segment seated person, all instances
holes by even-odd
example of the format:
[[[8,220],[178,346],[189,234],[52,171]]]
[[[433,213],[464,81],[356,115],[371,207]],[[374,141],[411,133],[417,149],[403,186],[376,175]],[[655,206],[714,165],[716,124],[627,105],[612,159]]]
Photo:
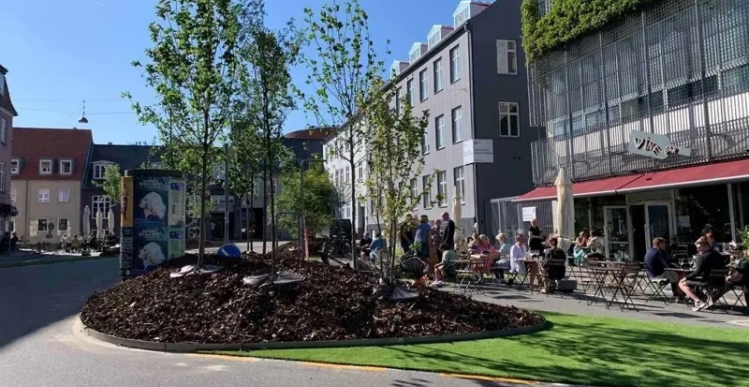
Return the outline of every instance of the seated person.
[[[387,247],[387,242],[382,236],[381,232],[378,232],[375,239],[370,243],[367,249],[369,251],[366,255],[362,250],[361,257],[365,260],[370,259],[374,262],[379,258],[381,254]]]
[[[440,248],[443,252],[442,257],[442,261],[436,265],[434,270],[435,276],[435,280],[432,285],[435,286],[439,286],[444,285],[447,278],[447,275],[453,273],[455,268],[455,263],[458,259],[458,256],[455,250],[450,250],[447,245],[443,243]]]
[[[707,238],[702,237],[697,240],[696,245],[699,254],[696,258],[695,269],[679,282],[679,288],[689,297],[694,301],[695,305],[692,311],[699,311],[712,305],[712,299],[708,300],[709,304],[705,302],[696,295],[695,288],[702,288],[709,284],[715,286],[719,284],[711,282],[711,271],[725,268],[725,259],[721,254],[714,250]],[[720,286],[724,286],[721,282]]]
[[[550,247],[546,252],[542,263],[542,267],[544,270],[544,274],[542,277],[542,282],[544,287],[541,292],[544,293],[553,293],[556,288],[556,282],[563,279],[566,273],[565,262],[566,264],[566,252],[558,246],[559,241],[557,237],[551,237],[548,241]]]
[[[586,247],[591,251],[586,254],[585,258],[595,260],[604,260],[605,258],[601,252],[604,251],[604,242],[603,237],[598,235],[598,231],[592,230],[590,233],[590,237],[586,243]]]
[[[12,251],[16,251],[19,239],[16,232],[13,232],[11,237],[10,240],[10,250]]]
[[[745,305],[749,306],[749,259],[742,259],[738,264],[726,281],[726,285],[721,292],[713,297],[714,302],[722,297],[731,290],[731,287],[742,287],[743,293],[745,300]]]
[[[667,247],[667,240],[657,237],[652,240],[652,246],[647,252],[644,258],[644,265],[649,279],[654,280],[660,280],[665,287],[665,282],[670,283],[671,289],[674,296],[679,300],[684,298],[679,290],[678,283],[679,281],[677,272],[668,271],[664,269],[671,267],[666,251]]]
[[[368,233],[364,233],[364,235],[362,238],[359,242],[359,250],[360,248],[362,258],[364,258],[368,256],[370,252],[370,246],[373,240],[372,239]]]

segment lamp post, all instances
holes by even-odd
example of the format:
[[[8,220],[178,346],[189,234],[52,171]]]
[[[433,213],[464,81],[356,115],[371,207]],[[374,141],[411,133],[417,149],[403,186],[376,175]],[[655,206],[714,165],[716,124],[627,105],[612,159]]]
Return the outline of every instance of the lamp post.
[[[304,179],[306,170],[304,166],[308,167],[312,163],[323,163],[324,165],[325,159],[312,159],[306,158],[301,160],[300,161],[300,180],[301,212],[299,220],[299,237],[300,257],[305,260],[305,249],[303,248],[305,239],[306,224],[305,223],[305,195],[304,186],[305,188]]]

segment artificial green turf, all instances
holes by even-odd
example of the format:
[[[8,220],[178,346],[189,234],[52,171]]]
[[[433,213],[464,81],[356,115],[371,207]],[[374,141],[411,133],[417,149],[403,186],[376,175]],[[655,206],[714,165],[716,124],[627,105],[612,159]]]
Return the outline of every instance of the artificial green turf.
[[[551,329],[533,334],[505,338],[444,344],[319,349],[264,350],[248,352],[220,352],[220,354],[408,369],[436,372],[483,375],[549,382],[606,386],[669,387],[749,386],[749,330],[742,328],[725,328],[649,322],[639,320],[543,313],[553,325]]]

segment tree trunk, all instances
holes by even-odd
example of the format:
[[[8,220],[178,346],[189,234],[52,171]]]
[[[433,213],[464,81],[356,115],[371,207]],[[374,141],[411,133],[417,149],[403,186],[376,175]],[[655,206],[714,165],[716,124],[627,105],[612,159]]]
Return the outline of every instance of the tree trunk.
[[[262,254],[265,255],[267,254],[267,233],[265,227],[265,223],[267,223],[268,215],[267,217],[268,212],[267,208],[268,194],[268,190],[265,186],[268,182],[268,161],[267,159],[263,168],[263,181],[264,185],[263,194],[263,228],[262,232],[263,236],[263,243]]]
[[[358,206],[356,199],[356,164],[354,159],[355,151],[355,138],[354,133],[352,130],[349,140],[349,160],[351,167],[351,209],[352,213],[351,220],[352,224],[351,233],[351,256],[353,268],[357,268],[356,245],[356,240],[357,222],[356,224]]]
[[[204,145],[202,158],[201,175],[200,207],[200,217],[201,221],[200,224],[199,251],[197,265],[198,269],[202,269],[204,260],[205,251],[206,229],[206,221],[205,217],[206,211],[206,197],[208,177],[207,175],[208,171],[208,151]]]

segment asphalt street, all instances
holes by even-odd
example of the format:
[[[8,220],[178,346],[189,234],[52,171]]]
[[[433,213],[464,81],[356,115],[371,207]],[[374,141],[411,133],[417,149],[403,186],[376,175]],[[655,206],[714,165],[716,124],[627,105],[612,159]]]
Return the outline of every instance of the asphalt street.
[[[466,379],[448,375],[355,367],[334,367],[301,363],[185,354],[169,354],[117,348],[97,341],[80,333],[76,315],[88,296],[96,291],[105,289],[117,283],[118,263],[116,259],[107,260],[52,264],[14,268],[0,269],[0,387],[105,387],[160,386],[199,387],[223,386],[285,387],[302,385],[312,387],[365,387],[384,386],[407,387],[437,387],[502,386],[529,385],[493,379]]]

